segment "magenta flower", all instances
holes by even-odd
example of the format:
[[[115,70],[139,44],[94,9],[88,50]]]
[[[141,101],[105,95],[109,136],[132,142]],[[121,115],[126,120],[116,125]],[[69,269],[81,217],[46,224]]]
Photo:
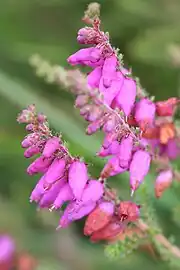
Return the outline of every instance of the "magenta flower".
[[[30,202],[36,201],[34,202],[39,202],[39,201],[42,197],[45,192],[44,185],[44,176],[42,176],[36,185],[32,192],[30,196]]]
[[[130,166],[129,170],[130,174],[130,186],[132,190],[133,191],[135,191],[137,189],[144,179],[148,172],[150,167],[151,157],[149,153],[145,151],[141,150],[137,150],[133,156]]]
[[[48,169],[51,164],[53,159],[51,158],[46,158],[42,156],[40,156],[40,157],[36,159],[33,163],[31,163],[27,169],[27,173],[30,175],[32,175],[38,173],[45,173]]]
[[[86,216],[93,211],[96,206],[96,204],[97,203],[93,202],[88,203],[90,204],[82,205],[77,209],[77,205],[76,202],[72,202],[68,204],[64,212],[59,221],[59,225],[58,228],[64,228],[69,226],[73,221],[78,220]]]
[[[107,178],[111,176],[114,176],[121,173],[125,172],[127,170],[124,168],[120,167],[119,163],[119,159],[118,156],[115,156],[110,159],[109,159],[107,163],[103,169],[101,173],[101,177],[104,179],[105,178]]]
[[[53,204],[57,197],[61,189],[65,185],[66,181],[67,180],[63,178],[63,179],[60,180],[53,184],[51,188],[50,189],[45,191],[40,201],[39,200],[39,204],[40,208],[50,208]]]
[[[132,155],[133,145],[133,139],[131,135],[130,135],[127,137],[122,138],[120,143],[119,150],[118,154],[119,162],[120,167],[128,169],[127,168],[129,167],[129,163],[131,159]]]
[[[114,155],[118,153],[119,151],[119,147],[120,145],[118,141],[113,141],[111,145],[107,148],[105,148],[102,146],[100,150],[97,154],[97,155],[101,157],[105,157],[110,155]]]
[[[66,161],[64,159],[60,159],[56,158],[52,163],[49,168],[44,177],[44,184],[45,182],[44,186],[45,188],[52,185],[54,183],[59,179],[63,177],[65,173],[66,165]]]
[[[82,49],[78,51],[74,54],[70,56],[67,60],[69,64],[74,65],[82,64],[94,67],[98,66],[102,64],[102,58],[101,51],[99,49],[94,47],[92,47],[88,48]]]
[[[116,76],[117,63],[117,59],[116,55],[110,55],[112,56],[108,57],[105,59],[102,71],[102,79],[101,77],[102,82],[101,82],[103,87],[105,88],[109,88],[111,85],[112,81]],[[101,91],[101,88],[100,89]]]
[[[133,108],[135,102],[136,94],[136,83],[133,79],[129,78],[124,78],[122,85],[121,84],[120,90],[117,94],[117,95],[114,100],[112,106],[113,108],[117,107],[122,110],[125,114],[127,117],[130,114]]]
[[[155,118],[156,107],[154,103],[149,99],[147,98],[143,98],[136,104],[135,111],[135,118],[136,120],[140,125],[145,124],[152,124]]]
[[[101,81],[100,84],[99,88],[101,92],[102,93],[104,98],[104,102],[108,105],[112,105],[111,104],[114,99],[118,94],[122,86],[122,81],[118,79],[113,79],[109,88],[101,87]]]
[[[104,192],[104,188],[102,183],[96,180],[90,180],[84,190],[82,194],[82,196],[80,201],[81,205],[89,204],[91,202],[97,202],[102,197]]]
[[[83,191],[85,187],[88,180],[88,176],[87,167],[84,162],[79,161],[75,161],[70,165],[68,177],[68,181],[74,195],[77,200],[80,200],[83,193]]]
[[[91,71],[87,77],[87,83],[90,88],[95,89],[93,88],[98,88],[99,86],[100,79],[102,74],[102,67],[100,66],[101,67],[96,67],[92,72]]]
[[[29,149],[28,147],[24,153],[24,157],[29,158],[41,152],[40,151],[40,150],[38,146],[34,145],[30,146]]]
[[[42,154],[45,158],[50,158],[59,147],[60,145],[60,141],[58,137],[52,137],[54,138],[50,138],[46,143],[43,151]]]
[[[68,201],[73,200],[73,196],[74,197],[71,189],[68,183],[67,183],[63,185],[60,190],[57,197],[56,198],[53,204],[52,208],[59,209],[57,208],[61,208],[64,203]]]

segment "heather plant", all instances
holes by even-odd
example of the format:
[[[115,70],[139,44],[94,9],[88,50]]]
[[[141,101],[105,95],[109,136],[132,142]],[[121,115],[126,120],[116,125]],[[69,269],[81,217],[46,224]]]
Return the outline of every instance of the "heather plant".
[[[85,217],[84,234],[93,242],[105,241],[105,254],[111,258],[126,256],[134,250],[145,245],[163,259],[174,266],[179,264],[180,256],[180,250],[168,239],[164,235],[153,212],[153,208],[146,183],[146,178],[151,168],[155,170],[154,193],[157,198],[161,198],[164,192],[180,179],[180,175],[174,164],[174,160],[178,159],[180,154],[179,135],[179,129],[174,117],[179,105],[179,99],[174,97],[158,102],[154,97],[150,97],[142,87],[138,78],[134,77],[131,69],[124,66],[123,57],[119,50],[112,47],[108,33],[102,31],[101,26],[99,4],[93,3],[88,6],[82,21],[87,25],[78,31],[77,42],[85,47],[68,57],[67,62],[72,66],[81,66],[91,68],[87,75],[77,69],[67,70],[60,66],[52,66],[36,54],[30,60],[31,65],[35,67],[37,75],[44,77],[47,82],[59,84],[75,95],[75,107],[79,109],[81,115],[88,123],[86,131],[87,137],[101,131],[104,137],[100,149],[97,149],[96,158],[106,158],[105,163],[97,179],[90,175],[86,161],[81,157],[72,155],[63,139],[62,134],[57,134],[50,129],[47,116],[37,112],[35,105],[30,105],[20,113],[17,119],[19,123],[25,123],[28,134],[21,143],[25,150],[24,155],[27,159],[39,155],[27,168],[28,175],[42,174],[31,194],[30,201],[36,203],[39,208],[46,208],[52,211],[58,211],[60,215],[58,230],[68,227],[73,222]],[[112,177],[121,174],[128,174],[129,180],[129,197],[111,187],[111,181]]]

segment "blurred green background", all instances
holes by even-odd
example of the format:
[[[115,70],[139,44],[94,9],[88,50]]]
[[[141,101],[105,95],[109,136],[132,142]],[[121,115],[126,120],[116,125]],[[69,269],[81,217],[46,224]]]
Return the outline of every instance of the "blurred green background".
[[[25,171],[30,161],[24,159],[20,143],[25,133],[24,128],[16,123],[16,117],[19,111],[27,105],[33,103],[37,105],[38,110],[47,114],[51,124],[54,129],[63,133],[72,153],[83,155],[92,165],[91,172],[96,176],[105,161],[96,159],[95,154],[100,145],[100,135],[96,135],[89,138],[84,133],[85,124],[73,107],[73,96],[56,85],[48,85],[42,79],[35,76],[35,72],[28,64],[29,57],[33,54],[38,53],[53,64],[61,65],[67,67],[66,58],[80,47],[76,42],[76,33],[83,24],[81,20],[84,10],[89,2],[88,0],[1,0],[0,13],[0,231],[6,231],[13,235],[17,242],[18,249],[28,251],[38,259],[39,265],[37,269],[52,270],[69,268],[74,270],[89,269],[141,269],[146,265],[146,269],[169,269],[166,264],[143,252],[136,252],[126,259],[121,259],[115,262],[110,262],[104,257],[102,245],[91,244],[82,234],[82,222],[77,223],[67,230],[56,232],[55,230],[58,219],[58,213],[38,212],[35,205],[29,204],[29,195],[38,177],[28,177]],[[124,56],[125,65],[132,66],[134,74],[140,78],[143,86],[151,95],[155,95],[157,100],[178,95],[179,81],[180,72],[178,67],[179,63],[179,51],[174,45],[180,44],[180,15],[180,0],[100,0],[103,29],[110,32],[112,44],[120,49]],[[172,188],[158,201],[154,200],[152,188],[154,178],[153,174],[147,177],[147,185],[151,186],[150,193],[161,225],[167,237],[174,235],[176,244],[180,244],[180,236],[179,203],[180,187]],[[119,186],[120,194],[129,199],[127,175],[111,180],[114,186]]]

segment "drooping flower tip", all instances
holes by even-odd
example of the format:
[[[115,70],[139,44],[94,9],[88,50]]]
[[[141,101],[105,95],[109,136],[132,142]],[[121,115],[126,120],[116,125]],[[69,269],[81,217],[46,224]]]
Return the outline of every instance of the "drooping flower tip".
[[[140,185],[143,181],[149,170],[151,161],[151,157],[149,153],[147,151],[141,150],[139,150],[134,153],[132,160],[130,164],[129,173],[130,171],[130,186],[132,191],[135,191]]]
[[[87,167],[85,163],[80,161],[75,161],[70,165],[68,177],[68,181],[73,193],[75,198],[78,200],[80,200],[82,196],[83,192],[88,180],[88,176]]]
[[[155,182],[155,194],[157,198],[160,198],[166,189],[167,189],[171,186],[173,179],[173,174],[171,170],[164,170],[166,171],[161,171],[158,175]]]

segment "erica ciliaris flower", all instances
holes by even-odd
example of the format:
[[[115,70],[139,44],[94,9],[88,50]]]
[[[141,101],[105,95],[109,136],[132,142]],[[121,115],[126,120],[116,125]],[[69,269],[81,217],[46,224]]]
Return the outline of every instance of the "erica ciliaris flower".
[[[100,19],[85,20],[92,23],[92,27],[85,27],[78,31],[77,41],[81,44],[87,44],[91,47],[81,49],[68,57],[67,61],[72,66],[86,66],[91,69],[86,76],[77,70],[65,72],[65,78],[64,85],[70,89],[76,95],[75,106],[80,110],[80,114],[88,123],[86,134],[91,135],[101,130],[104,136],[101,147],[96,156],[103,157],[109,157],[97,180],[89,176],[87,164],[82,159],[72,156],[60,136],[55,136],[49,128],[46,116],[42,114],[37,114],[35,106],[31,105],[18,116],[18,123],[26,123],[26,129],[29,133],[24,139],[21,144],[25,150],[24,155],[27,159],[39,155],[27,168],[28,175],[41,174],[40,179],[30,195],[30,201],[37,203],[39,208],[44,208],[58,210],[65,206],[64,210],[60,216],[58,228],[65,228],[73,222],[87,216],[84,228],[84,234],[90,236],[90,240],[94,242],[102,240],[110,241],[117,238],[124,233],[129,223],[138,221],[140,214],[140,207],[131,201],[121,201],[107,187],[107,181],[110,177],[128,172],[130,180],[130,188],[133,194],[143,182],[149,171],[151,163],[158,153],[159,157],[170,160],[178,157],[180,153],[178,134],[172,118],[180,101],[175,98],[164,101],[156,102],[142,93],[138,82],[133,76],[130,70],[125,69],[117,51],[110,46],[108,35],[100,30]],[[172,168],[165,168],[159,174],[155,182],[155,193],[158,198],[170,184],[173,178]]]

